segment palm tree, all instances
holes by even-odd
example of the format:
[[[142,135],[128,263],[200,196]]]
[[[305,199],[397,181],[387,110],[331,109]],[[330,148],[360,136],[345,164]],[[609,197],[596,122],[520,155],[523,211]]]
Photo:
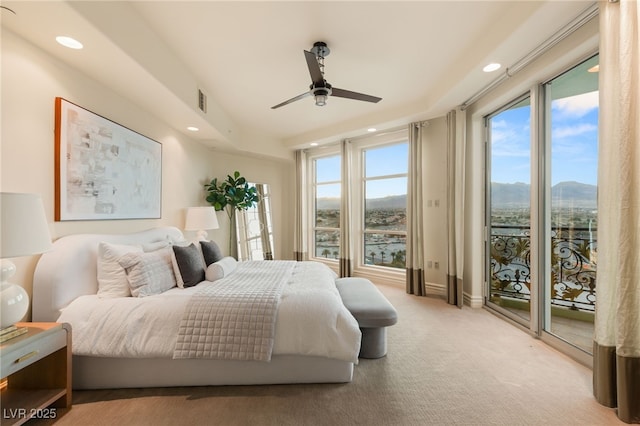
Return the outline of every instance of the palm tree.
[[[333,251],[333,255],[335,259],[338,259],[339,252],[337,251]]]
[[[383,264],[384,262],[385,252],[383,251],[380,252],[381,258],[381,263]]]
[[[331,252],[330,250],[325,248],[325,250],[324,248],[321,254],[326,258],[328,257],[328,256]]]
[[[371,255],[372,263],[373,264],[375,264],[375,254],[376,256],[375,252],[372,251],[370,254]]]

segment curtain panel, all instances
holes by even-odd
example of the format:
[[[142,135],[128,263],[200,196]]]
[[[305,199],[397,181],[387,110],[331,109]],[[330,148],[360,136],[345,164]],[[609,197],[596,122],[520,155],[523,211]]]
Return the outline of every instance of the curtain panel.
[[[308,260],[306,237],[307,239],[306,228],[306,204],[307,180],[307,171],[306,173],[307,157],[305,151],[301,150],[295,150],[295,156],[296,178],[295,182],[294,205],[294,259],[298,261]]]
[[[351,180],[352,148],[350,140],[343,140],[341,144],[341,191],[340,226],[340,243],[339,266],[339,277],[350,277],[352,273],[353,245],[350,230],[352,230],[351,215],[352,208],[351,201]]]
[[[424,272],[423,227],[423,154],[423,123],[418,122],[409,124],[408,134],[409,138],[409,158],[407,192],[407,213],[406,218],[407,222],[406,251],[406,293],[421,296],[426,296],[426,285]]]
[[[447,133],[447,243],[448,247],[447,268],[447,303],[463,307],[463,283],[464,229],[464,196],[465,168],[465,147],[466,143],[465,132],[466,123],[465,112],[460,110],[452,110],[446,115]]]
[[[640,127],[640,31],[638,27],[640,16],[637,2],[633,0],[622,0],[618,2],[600,2],[599,146],[598,186],[598,253],[597,296],[594,337],[593,392],[598,402],[609,407],[617,407],[617,416],[626,423],[640,423]]]

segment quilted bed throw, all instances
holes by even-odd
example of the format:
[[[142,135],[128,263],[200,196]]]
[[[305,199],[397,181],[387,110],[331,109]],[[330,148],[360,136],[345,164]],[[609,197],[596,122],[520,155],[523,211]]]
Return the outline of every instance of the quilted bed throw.
[[[215,282],[200,284],[203,288],[192,296],[188,303],[180,325],[173,358],[207,358],[212,359],[270,361],[274,342],[275,328],[279,301],[285,283],[290,280],[296,261],[256,261],[254,262],[242,262],[233,274]]]

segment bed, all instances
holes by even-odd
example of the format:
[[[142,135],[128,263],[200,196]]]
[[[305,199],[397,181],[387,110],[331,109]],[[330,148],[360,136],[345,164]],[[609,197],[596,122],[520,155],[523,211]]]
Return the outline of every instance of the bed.
[[[238,262],[227,276],[202,281],[196,285],[172,288],[144,297],[125,296],[107,297],[98,294],[98,247],[107,244],[144,247],[185,241],[181,231],[173,227],[159,227],[136,233],[117,235],[84,234],[65,236],[54,242],[53,249],[41,256],[34,273],[32,308],[33,321],[57,321],[71,323],[73,343],[73,388],[78,389],[306,383],[344,383],[352,380],[354,366],[358,359],[361,335],[357,322],[344,306],[335,285],[335,274],[322,264],[313,262],[275,261]],[[258,332],[267,334],[242,340],[242,344],[215,346],[216,337],[220,332],[213,333],[202,325],[191,329],[195,319],[223,316],[202,315],[202,309],[218,309],[221,302],[210,303],[208,292],[233,287],[246,288],[249,281],[265,281],[272,273],[282,284],[269,291],[276,307],[271,311],[272,327],[261,327]],[[260,346],[245,348],[247,340],[257,341]],[[242,315],[234,317],[225,316],[227,323],[247,315],[244,311]]]

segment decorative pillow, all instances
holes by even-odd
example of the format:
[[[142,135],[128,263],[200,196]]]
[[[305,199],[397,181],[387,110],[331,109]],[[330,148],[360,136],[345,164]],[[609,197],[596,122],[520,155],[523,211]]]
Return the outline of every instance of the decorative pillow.
[[[217,243],[213,241],[200,241],[200,244],[206,267],[220,260],[224,257]]]
[[[205,277],[207,281],[215,281],[223,278],[228,276],[236,270],[237,264],[237,260],[232,257],[228,256],[208,266],[206,270]]]
[[[135,297],[143,297],[161,293],[170,289],[176,285],[176,281],[173,270],[171,258],[172,249],[168,247],[166,248],[146,253],[130,253],[126,254],[120,258],[119,263],[125,270],[131,291],[131,294]]]
[[[142,250],[145,252],[150,252],[158,250],[169,246],[172,242],[167,239],[165,240],[161,240],[144,244],[142,246]]]
[[[129,297],[131,294],[128,280],[124,269],[118,262],[121,256],[131,252],[142,252],[141,246],[115,244],[100,242],[98,246],[97,267],[98,293],[99,298]]]
[[[203,258],[201,252],[195,244],[192,243],[186,247],[174,245],[172,248],[173,254],[172,258],[173,268],[178,287],[182,288],[194,286],[205,280],[205,268]]]

